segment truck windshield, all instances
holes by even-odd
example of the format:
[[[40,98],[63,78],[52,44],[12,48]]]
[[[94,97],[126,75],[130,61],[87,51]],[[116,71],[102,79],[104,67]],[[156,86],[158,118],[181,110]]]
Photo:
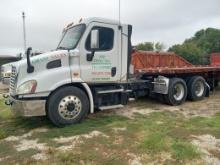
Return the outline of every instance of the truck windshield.
[[[62,38],[59,44],[57,49],[63,49],[65,50],[74,49],[77,45],[81,37],[85,30],[86,26],[85,24],[81,24],[76,26],[75,26],[69,29],[64,33]]]

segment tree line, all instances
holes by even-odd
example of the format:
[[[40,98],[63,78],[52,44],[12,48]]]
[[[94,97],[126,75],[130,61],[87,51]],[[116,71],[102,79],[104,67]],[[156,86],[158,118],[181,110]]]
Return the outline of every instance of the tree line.
[[[190,62],[194,64],[208,64],[209,62],[209,55],[212,53],[216,52],[220,52],[220,29],[210,28],[206,28],[208,29],[204,29],[200,30],[194,34],[194,36],[190,38],[185,40],[182,44],[178,44],[174,45],[169,48],[168,47],[168,51],[173,52],[181,56]],[[162,51],[165,49],[165,45],[161,42],[155,42],[157,43],[151,42],[143,42],[145,43],[141,43],[134,47],[138,50],[151,51]]]

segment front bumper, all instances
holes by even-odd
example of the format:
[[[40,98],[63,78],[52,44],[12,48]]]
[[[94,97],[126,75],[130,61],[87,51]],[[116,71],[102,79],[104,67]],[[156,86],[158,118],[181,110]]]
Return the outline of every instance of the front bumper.
[[[11,108],[14,114],[17,116],[29,117],[44,116],[46,115],[46,100],[17,100],[13,98],[10,98],[9,101],[11,105]]]

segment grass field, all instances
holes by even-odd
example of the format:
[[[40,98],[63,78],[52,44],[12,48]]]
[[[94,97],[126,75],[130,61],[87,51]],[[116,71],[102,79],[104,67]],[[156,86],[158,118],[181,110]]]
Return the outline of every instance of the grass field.
[[[22,164],[95,164],[166,164],[202,164],[218,162],[220,158],[220,151],[218,145],[220,137],[220,117],[219,113],[210,116],[204,117],[199,116],[195,117],[186,117],[181,112],[157,111],[147,114],[134,113],[132,118],[114,113],[112,111],[101,112],[91,115],[81,123],[76,125],[70,126],[63,128],[55,128],[46,118],[31,118],[27,119],[14,117],[8,108],[3,104],[3,100],[0,100],[0,164],[13,164],[17,163]],[[208,148],[207,151],[213,159],[206,159],[203,151],[205,146],[201,149],[197,144],[203,145],[204,137],[212,137],[217,144]],[[131,104],[124,109],[129,108],[141,109],[149,107],[152,108],[157,104],[156,102],[148,103],[144,99]]]

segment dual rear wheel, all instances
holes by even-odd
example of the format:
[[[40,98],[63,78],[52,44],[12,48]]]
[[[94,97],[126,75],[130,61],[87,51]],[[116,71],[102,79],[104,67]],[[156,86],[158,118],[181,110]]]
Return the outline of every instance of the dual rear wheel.
[[[170,81],[169,85],[168,94],[166,95],[164,95],[164,99],[167,104],[172,105],[179,105],[183,103],[187,98],[192,101],[196,101],[201,100],[205,97],[207,89],[206,84],[206,82],[203,77],[199,76],[194,76],[192,77],[191,77],[186,81],[180,78],[171,78]]]
[[[207,91],[206,82],[204,78],[200,76],[193,76],[195,77],[191,77],[187,84],[188,88],[188,99],[192,101],[196,101],[201,100],[206,96]]]

